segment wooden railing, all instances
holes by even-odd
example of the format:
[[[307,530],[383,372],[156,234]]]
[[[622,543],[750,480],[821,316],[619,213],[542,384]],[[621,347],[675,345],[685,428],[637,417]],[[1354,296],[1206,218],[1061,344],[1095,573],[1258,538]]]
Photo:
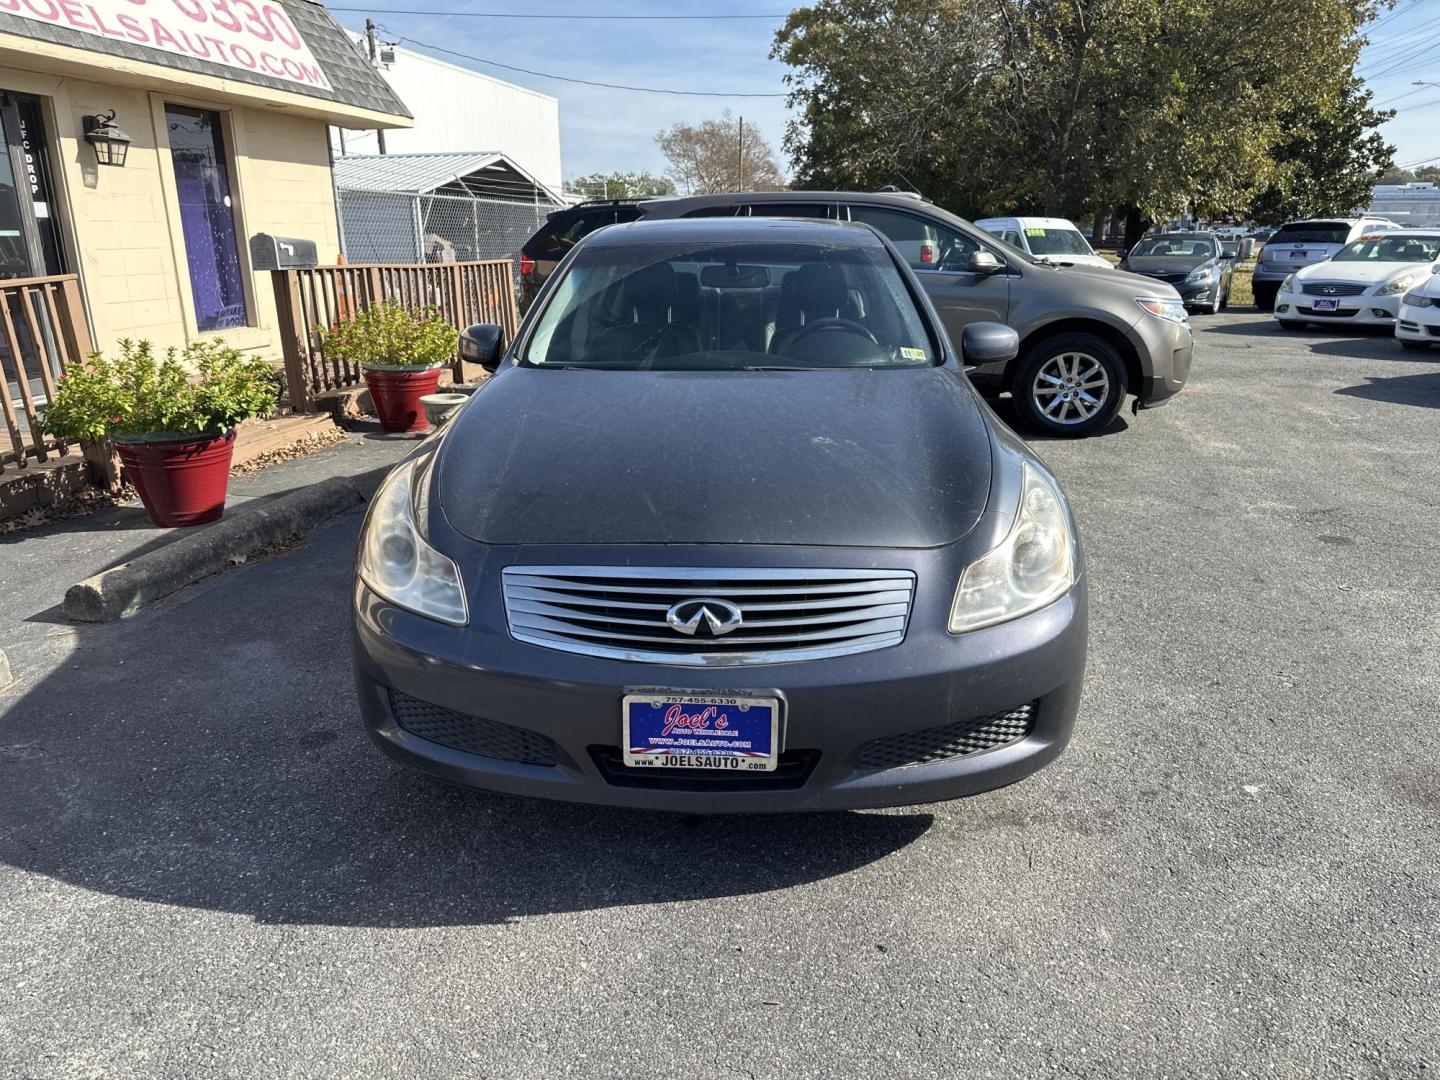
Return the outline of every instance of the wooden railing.
[[[480,322],[499,323],[505,330],[507,340],[513,339],[519,320],[514,293],[512,264],[508,259],[444,264],[368,264],[271,271],[284,353],[287,390],[290,405],[298,412],[309,411],[317,394],[361,383],[361,372],[343,359],[326,356],[318,332],[335,326],[375,303],[393,299],[410,309],[433,307],[458,330]]]
[[[53,455],[65,455],[77,449],[39,432],[41,406],[54,394],[57,381],[67,368],[85,358],[95,348],[84,310],[76,274],[0,280],[0,398],[9,444],[0,443],[0,474],[10,465],[27,468],[31,459],[44,463]]]

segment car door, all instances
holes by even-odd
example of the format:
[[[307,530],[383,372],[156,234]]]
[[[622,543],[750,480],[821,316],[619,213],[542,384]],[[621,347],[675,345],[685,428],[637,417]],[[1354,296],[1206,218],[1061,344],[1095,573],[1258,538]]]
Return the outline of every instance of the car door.
[[[966,269],[970,256],[982,246],[977,240],[932,217],[900,209],[863,204],[850,204],[849,209],[850,220],[870,224],[891,240],[913,268],[940,316],[952,341],[957,347],[964,325],[978,321],[1007,322],[1011,275],[1004,270],[991,274],[977,273]],[[1004,263],[1007,259],[997,248],[988,248]]]

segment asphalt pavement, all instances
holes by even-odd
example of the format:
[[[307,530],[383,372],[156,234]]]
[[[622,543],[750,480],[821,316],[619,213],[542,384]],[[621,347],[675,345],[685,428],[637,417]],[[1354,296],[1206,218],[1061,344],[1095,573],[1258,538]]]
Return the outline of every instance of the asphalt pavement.
[[[1083,528],[1092,578],[1091,664],[1076,739],[1058,763],[1019,785],[962,802],[867,814],[702,819],[547,804],[449,789],[399,769],[370,746],[355,718],[347,652],[348,585],[358,512],[336,519],[297,550],[214,577],[119,624],[70,628],[34,611],[11,688],[0,693],[0,1077],[687,1077],[1423,1077],[1440,1069],[1440,795],[1435,754],[1440,677],[1440,602],[1433,571],[1440,498],[1440,350],[1419,359],[1385,338],[1284,333],[1253,312],[1199,318],[1192,385],[1166,409],[1129,415],[1100,438],[1039,445],[1064,482]]]

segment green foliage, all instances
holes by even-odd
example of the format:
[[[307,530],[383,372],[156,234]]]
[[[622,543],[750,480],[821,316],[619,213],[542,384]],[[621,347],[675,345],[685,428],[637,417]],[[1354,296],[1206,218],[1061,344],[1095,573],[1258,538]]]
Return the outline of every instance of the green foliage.
[[[453,361],[457,352],[458,332],[431,307],[412,312],[396,301],[388,300],[362,310],[351,320],[337,324],[333,329],[321,331],[322,347],[328,356],[372,369],[385,370],[440,367]]]
[[[939,203],[967,217],[1016,212],[1054,214],[1081,220],[1126,207],[1137,221],[1190,213],[1208,217],[1243,214],[1262,191],[1294,182],[1298,174],[1287,149],[1299,117],[1350,127],[1366,140],[1378,116],[1349,92],[1366,22],[1385,0],[1289,0],[1284,4],[1257,4],[1252,0],[819,0],[793,11],[776,36],[772,56],[787,63],[793,121],[785,138],[799,187],[873,187],[888,183],[919,189]],[[1376,170],[1387,152],[1381,143],[1358,150],[1358,159],[1323,164],[1309,182],[1319,191],[1345,192],[1351,171]],[[1347,173],[1337,185],[1326,169]]]
[[[675,194],[675,186],[669,179],[655,176],[647,171],[616,171],[605,173],[596,173],[576,178],[571,185],[573,190],[583,193],[587,199],[619,199],[655,197]]]
[[[248,357],[217,339],[191,343],[182,350],[170,348],[158,358],[150,342],[124,339],[118,343],[119,355],[111,359],[98,351],[63,376],[41,419],[44,430],[59,437],[76,440],[99,440],[105,437],[160,433],[183,434],[223,434],[243,419],[272,411],[277,399],[273,366],[262,358]]]

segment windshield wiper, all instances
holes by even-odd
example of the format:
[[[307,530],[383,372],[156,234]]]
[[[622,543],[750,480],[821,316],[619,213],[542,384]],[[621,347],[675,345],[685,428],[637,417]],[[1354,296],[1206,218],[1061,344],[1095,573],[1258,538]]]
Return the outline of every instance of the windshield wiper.
[[[782,371],[807,371],[816,370],[814,366],[794,365],[753,365],[742,367],[740,370],[751,372]]]

